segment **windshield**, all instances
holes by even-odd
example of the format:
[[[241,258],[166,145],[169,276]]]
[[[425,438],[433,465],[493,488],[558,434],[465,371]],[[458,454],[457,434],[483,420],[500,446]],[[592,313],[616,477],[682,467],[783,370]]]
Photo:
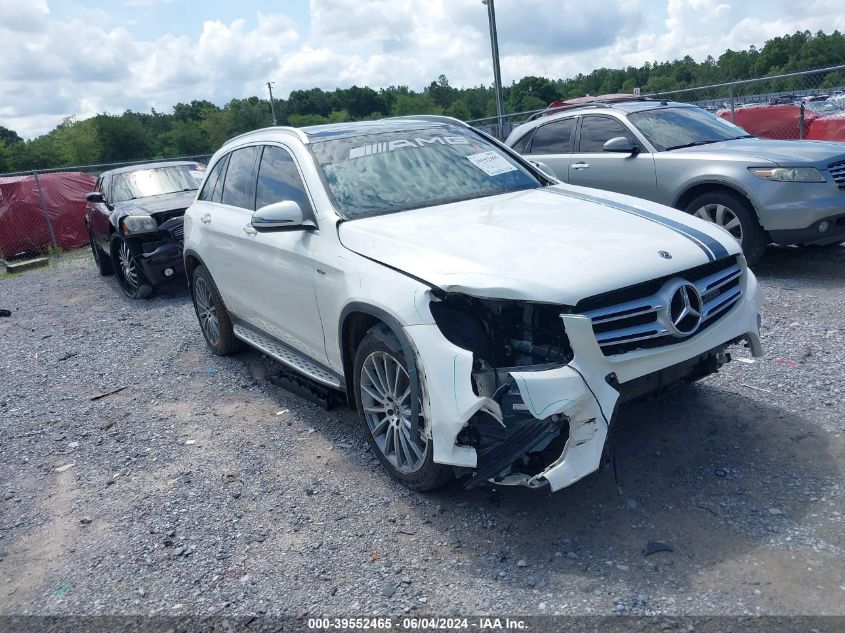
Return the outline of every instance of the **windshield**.
[[[813,101],[805,103],[805,107],[817,113],[825,115],[841,115],[845,114],[845,109],[841,108],[835,102],[827,100],[829,101]]]
[[[538,187],[542,184],[515,159],[494,145],[469,131],[455,126],[445,125],[418,129],[406,129],[317,142],[310,146],[339,212],[346,220],[367,217]]]
[[[740,138],[745,138],[750,136],[745,130],[723,119],[700,108],[679,107],[677,108],[662,108],[629,114],[628,118],[652,144],[659,151],[664,151]]]
[[[200,184],[204,169],[200,164],[194,165],[181,165],[140,170],[118,174],[113,177],[112,194],[113,202],[122,202],[139,198],[191,190],[196,190]]]

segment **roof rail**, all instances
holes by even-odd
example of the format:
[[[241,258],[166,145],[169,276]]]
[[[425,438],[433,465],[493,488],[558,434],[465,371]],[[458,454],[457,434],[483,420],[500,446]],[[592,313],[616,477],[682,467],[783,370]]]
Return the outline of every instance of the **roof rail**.
[[[443,122],[457,124],[467,127],[472,127],[465,122],[457,118],[441,115],[421,114],[423,115],[404,115],[389,117],[385,120],[404,119],[410,119],[438,121]]]
[[[543,110],[532,115],[527,121],[533,120],[542,116],[546,116],[564,111],[583,108],[609,108],[614,104],[633,102],[659,101],[649,97],[626,96],[621,97],[602,98],[598,97],[592,100],[585,101],[578,103],[568,103],[564,102],[556,106],[551,106]]]
[[[270,130],[292,132],[300,140],[304,143],[308,143],[308,137],[301,129],[290,126],[268,126],[268,127],[252,130],[239,134],[228,139],[226,143],[233,141],[242,137],[248,136],[257,132],[261,132]]]
[[[525,122],[529,122],[543,116],[548,116],[560,112],[577,109],[590,108],[609,108],[610,106],[604,103],[585,103],[583,104],[576,104],[557,106],[537,112],[530,116]]]

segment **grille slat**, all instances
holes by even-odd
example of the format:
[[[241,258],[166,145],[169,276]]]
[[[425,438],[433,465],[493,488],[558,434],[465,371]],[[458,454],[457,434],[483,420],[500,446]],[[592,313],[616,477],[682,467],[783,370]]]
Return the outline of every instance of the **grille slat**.
[[[656,347],[676,343],[688,339],[670,333],[668,318],[669,299],[666,295],[681,280],[693,283],[702,300],[700,325],[691,337],[720,319],[742,296],[741,278],[744,271],[735,258],[731,258],[645,283],[629,289],[608,293],[604,302],[604,294],[581,302],[589,306],[583,313],[591,319],[596,340],[605,355],[613,355],[648,347]],[[638,290],[644,291],[645,296],[630,298]],[[624,296],[627,300],[613,304],[613,300]]]
[[[828,169],[832,176],[835,181],[840,188],[845,188],[845,161],[841,161],[828,165]]]

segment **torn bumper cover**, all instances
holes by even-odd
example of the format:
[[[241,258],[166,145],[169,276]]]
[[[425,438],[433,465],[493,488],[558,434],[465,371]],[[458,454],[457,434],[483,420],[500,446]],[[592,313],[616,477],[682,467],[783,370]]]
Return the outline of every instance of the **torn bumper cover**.
[[[509,388],[497,390],[496,396],[478,395],[478,366],[472,352],[446,341],[436,324],[406,326],[417,355],[423,386],[423,410],[433,444],[434,462],[472,469],[474,474],[467,485],[490,481],[504,485],[547,486],[555,492],[598,470],[611,424],[621,401],[652,391],[655,384],[664,387],[711,373],[727,360],[724,351],[728,345],[745,339],[756,357],[762,353],[759,335],[759,313],[762,301],[754,276],[748,273],[742,298],[720,321],[719,327],[709,328],[688,339],[673,344],[606,356],[597,342],[590,318],[579,314],[560,315],[574,355],[569,363],[553,367],[525,367],[495,370],[502,385],[509,379]]]
[[[183,217],[179,216],[166,221],[159,226],[155,239],[141,244],[142,252],[138,257],[138,261],[141,266],[147,280],[152,284],[157,286],[173,282],[183,282],[185,278],[185,272],[183,256]]]

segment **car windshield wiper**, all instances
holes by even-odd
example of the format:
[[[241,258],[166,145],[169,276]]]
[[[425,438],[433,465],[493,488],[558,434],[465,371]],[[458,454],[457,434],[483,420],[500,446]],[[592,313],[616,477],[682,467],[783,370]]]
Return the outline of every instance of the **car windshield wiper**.
[[[721,142],[727,139],[716,139],[712,140],[706,140],[696,141],[684,144],[669,147],[664,151],[669,151],[677,149],[685,148],[714,143]]]

